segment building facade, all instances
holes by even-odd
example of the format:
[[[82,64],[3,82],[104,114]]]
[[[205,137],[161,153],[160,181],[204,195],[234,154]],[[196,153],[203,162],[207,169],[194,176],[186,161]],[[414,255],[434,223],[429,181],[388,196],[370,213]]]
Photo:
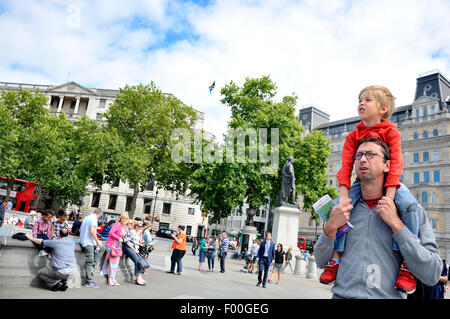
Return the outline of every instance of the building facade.
[[[144,191],[139,193],[136,204],[135,216],[144,219],[153,215],[160,221],[154,223],[153,229],[166,228],[176,230],[179,224],[186,226],[186,235],[193,236],[204,235],[207,227],[207,219],[204,218],[199,205],[194,203],[195,198],[185,194],[177,199],[176,194],[157,187],[157,182],[149,181],[145,187]],[[103,113],[107,111],[110,105],[115,102],[119,90],[87,88],[73,81],[59,85],[47,85],[4,82],[0,82],[0,90],[16,90],[20,88],[33,90],[37,89],[49,99],[47,106],[51,113],[65,112],[69,120],[75,120],[84,116],[99,121],[103,120]],[[80,209],[85,215],[100,206],[107,218],[115,218],[125,211],[129,211],[134,190],[134,186],[125,181],[117,181],[111,185],[106,183],[100,188],[89,186],[89,195],[85,196],[81,207],[69,206],[68,211]],[[197,120],[192,129],[202,130],[204,121],[204,112],[197,111]],[[45,209],[50,202],[48,198],[41,198],[38,209]],[[213,134],[207,133],[207,139],[214,139]]]
[[[417,81],[414,102],[409,105],[397,107],[389,121],[396,123],[402,137],[402,151],[404,159],[403,181],[427,212],[430,224],[434,230],[441,254],[444,259],[450,257],[450,112],[450,81],[440,72],[435,70],[419,75]],[[361,121],[358,116],[337,121],[322,123],[317,125],[312,128],[320,131],[330,140],[331,148],[331,153],[328,159],[329,165],[327,172],[329,185],[338,188],[336,174],[341,166],[341,155],[346,135]],[[313,238],[314,233],[321,234],[324,225],[320,222],[317,226],[310,219],[309,214],[301,217],[299,233],[303,237]],[[352,180],[356,179],[354,173]],[[299,120],[303,124],[301,116]]]

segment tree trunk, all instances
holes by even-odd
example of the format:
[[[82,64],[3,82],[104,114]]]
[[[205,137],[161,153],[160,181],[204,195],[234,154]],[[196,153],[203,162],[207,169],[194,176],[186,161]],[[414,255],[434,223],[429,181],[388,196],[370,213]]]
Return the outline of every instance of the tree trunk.
[[[135,183],[135,185],[132,202],[131,205],[129,215],[129,219],[133,219],[134,217],[136,206],[137,199],[139,192],[140,188],[140,184],[139,183]]]

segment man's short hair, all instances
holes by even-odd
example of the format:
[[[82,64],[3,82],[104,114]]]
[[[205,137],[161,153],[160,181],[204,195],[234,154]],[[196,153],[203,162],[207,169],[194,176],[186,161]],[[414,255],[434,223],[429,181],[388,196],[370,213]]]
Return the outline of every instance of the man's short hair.
[[[182,229],[184,232],[185,227],[183,225],[179,225],[178,228]]]
[[[376,144],[380,146],[383,152],[384,159],[385,161],[390,159],[390,151],[388,146],[382,141],[376,138],[372,137],[368,137],[361,139],[359,142],[358,149],[362,144],[367,143],[372,143]]]
[[[59,230],[59,234],[61,238],[66,237],[68,236],[69,232],[67,227],[63,227]]]
[[[99,215],[99,214],[103,214],[103,212],[101,208],[97,208],[94,210],[94,214]]]

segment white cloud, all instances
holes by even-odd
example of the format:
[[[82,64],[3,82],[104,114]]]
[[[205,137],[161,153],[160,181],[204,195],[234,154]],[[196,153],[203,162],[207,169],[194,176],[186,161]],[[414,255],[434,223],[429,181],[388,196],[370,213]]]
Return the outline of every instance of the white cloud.
[[[80,28],[68,28],[67,4],[50,0],[43,2],[31,2],[26,7],[15,1],[9,2],[0,18],[0,29],[9,31],[1,33],[0,72],[3,81],[61,84],[71,71],[73,80],[85,85],[106,88],[117,88],[129,84],[154,81],[165,92],[171,92],[188,104],[205,112],[205,128],[219,137],[225,130],[229,115],[228,107],[220,103],[220,88],[231,81],[242,84],[245,78],[269,74],[279,87],[277,99],[294,92],[299,96],[298,109],[303,105],[314,103],[331,115],[331,121],[356,115],[357,95],[362,87],[371,84],[381,84],[387,86],[397,98],[397,106],[409,104],[413,101],[416,78],[419,73],[437,68],[450,78],[450,36],[447,25],[450,2],[445,0],[424,1],[412,0],[407,2],[395,0],[361,1],[254,1],[218,0],[205,7],[188,2],[162,1],[72,1],[81,8]],[[208,87],[216,79],[216,89],[210,95]],[[179,34],[180,40],[175,43],[168,37]]]

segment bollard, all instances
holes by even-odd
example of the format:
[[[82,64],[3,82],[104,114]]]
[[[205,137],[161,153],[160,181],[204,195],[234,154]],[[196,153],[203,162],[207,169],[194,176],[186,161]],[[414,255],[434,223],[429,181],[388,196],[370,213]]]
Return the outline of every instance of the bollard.
[[[308,271],[306,277],[307,278],[313,279],[317,279],[318,278],[317,273],[317,266],[315,262],[315,258],[314,256],[310,256],[308,260]]]
[[[296,255],[295,258],[296,258],[295,271],[295,275],[298,276],[305,276],[306,274],[306,263],[305,259],[303,255]]]

